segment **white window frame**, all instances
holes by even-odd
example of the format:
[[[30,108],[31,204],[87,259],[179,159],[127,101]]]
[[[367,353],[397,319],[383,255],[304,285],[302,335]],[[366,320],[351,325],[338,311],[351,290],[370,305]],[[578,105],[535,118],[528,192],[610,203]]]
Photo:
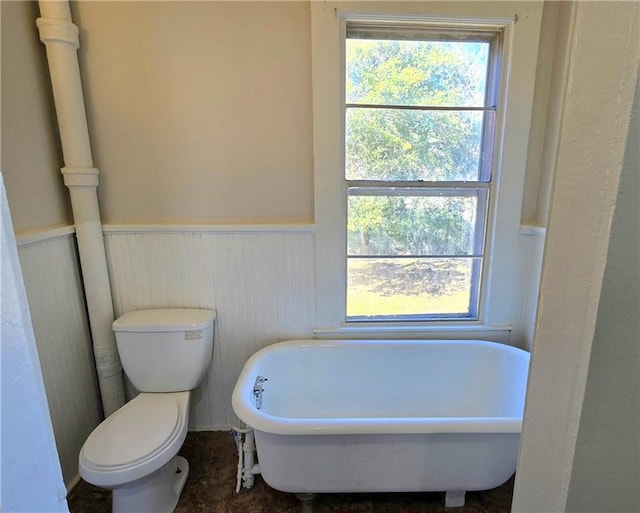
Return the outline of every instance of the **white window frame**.
[[[511,309],[516,304],[517,252],[527,152],[542,8],[542,2],[459,2],[413,2],[409,3],[379,2],[311,2],[314,132],[315,223],[316,227],[316,334],[324,335],[343,332],[392,335],[395,330],[404,335],[408,332],[442,331],[459,332],[484,331],[509,332],[513,316],[518,314]],[[381,20],[403,22],[418,22],[445,28],[470,25],[503,31],[501,75],[496,118],[496,134],[491,205],[487,219],[486,252],[477,320],[400,321],[346,322],[346,199],[344,173],[344,85],[346,21]]]

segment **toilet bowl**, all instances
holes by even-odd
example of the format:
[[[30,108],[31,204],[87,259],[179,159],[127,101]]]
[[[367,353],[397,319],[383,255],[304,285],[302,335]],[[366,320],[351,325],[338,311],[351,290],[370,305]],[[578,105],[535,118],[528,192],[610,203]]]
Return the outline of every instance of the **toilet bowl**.
[[[114,511],[145,512],[171,512],[175,508],[188,474],[188,465],[183,458],[175,458],[186,437],[188,422],[190,391],[173,393],[142,393],[101,423],[93,432],[83,446],[80,455],[80,473],[85,480],[97,486],[113,490]],[[153,494],[140,493],[151,486],[157,491],[166,490]]]
[[[79,471],[84,481],[113,491],[113,513],[170,513],[175,509],[189,472],[188,462],[177,454],[185,440],[188,429],[190,390],[197,386],[209,365],[212,349],[214,312],[201,310],[166,309],[131,312],[113,323],[125,373],[142,393],[107,418],[93,431],[84,444],[79,454]]]

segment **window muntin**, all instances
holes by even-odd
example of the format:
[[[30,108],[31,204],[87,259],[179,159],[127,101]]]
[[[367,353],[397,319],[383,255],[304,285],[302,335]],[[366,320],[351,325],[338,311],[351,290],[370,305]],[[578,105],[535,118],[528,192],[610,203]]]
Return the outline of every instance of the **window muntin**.
[[[499,33],[487,31],[479,33],[456,29],[435,31],[422,27],[389,27],[347,23],[345,57],[345,187],[347,195],[347,268],[346,321],[390,320],[477,319],[491,185],[497,86]]]

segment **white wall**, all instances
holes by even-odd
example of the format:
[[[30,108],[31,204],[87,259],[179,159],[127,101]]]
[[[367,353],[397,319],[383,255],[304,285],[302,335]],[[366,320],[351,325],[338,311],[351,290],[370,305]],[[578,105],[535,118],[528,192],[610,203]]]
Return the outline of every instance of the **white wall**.
[[[521,219],[523,223],[518,246],[518,279],[515,284],[520,302],[515,308],[512,338],[512,343],[528,350],[532,349],[535,330],[537,307],[552,181],[555,169],[561,125],[561,115],[564,98],[564,89],[573,2],[551,2],[544,3],[536,76],[533,111],[527,158],[527,167]]]
[[[25,283],[50,411],[65,483],[70,487],[78,478],[78,457],[81,446],[100,420],[102,414],[96,387],[96,381],[83,293],[77,258],[77,251],[73,231],[60,229],[61,235],[46,233],[54,236],[43,240],[39,237],[19,237],[19,256]]]
[[[567,507],[568,511],[582,513],[603,511],[625,513],[640,510],[640,320],[638,315],[640,305],[640,81],[636,87],[634,112],[627,137],[627,145],[609,243],[609,249],[604,276],[582,412]]]
[[[569,507],[568,496],[573,470],[580,471],[578,432],[584,426],[588,437],[594,437],[587,418],[581,418],[583,406],[588,410],[591,401],[585,401],[585,386],[590,378],[590,358],[597,342],[596,327],[604,273],[609,251],[609,238],[640,57],[640,4],[629,2],[579,2],[574,5],[575,13],[570,43],[570,56],[555,173],[540,292],[539,309],[531,363],[521,444],[520,460],[514,491],[513,512],[565,511]],[[591,493],[599,494],[600,477],[612,472],[610,466],[597,461]],[[625,419],[618,410],[611,421],[620,422]],[[608,340],[606,350],[613,351],[615,341]],[[615,376],[603,378],[596,372],[596,384]],[[594,33],[607,33],[608,38],[593,38]],[[634,352],[626,352],[622,358],[634,359]],[[634,240],[626,234],[625,248]],[[612,362],[606,358],[600,362],[606,367]],[[623,374],[627,372],[626,363],[619,368]],[[617,365],[609,366],[617,373]]]
[[[56,123],[51,87],[47,72],[45,49],[39,40],[35,20],[39,14],[37,2],[25,1],[0,2],[2,31],[1,80],[2,92],[1,135],[2,153],[1,168],[4,175],[8,199],[17,233],[71,222],[71,213],[68,195],[60,177],[60,169],[62,158]]]
[[[54,439],[33,331],[18,259],[12,225],[1,173],[0,186],[1,312],[0,338],[2,346],[0,392],[1,397],[0,450],[0,508],[7,512],[68,512],[63,481]]]
[[[529,225],[546,226],[555,161],[560,123],[560,115],[563,98],[563,89],[569,29],[571,20],[572,2],[549,1],[544,3],[540,37],[532,118],[528,152],[525,185],[522,210],[522,223]]]
[[[81,28],[79,56],[95,165],[102,171],[99,195],[103,220],[108,223],[310,223],[313,217],[310,37],[308,1],[266,2],[108,2],[80,1],[71,4],[74,21]]]
[[[510,339],[512,345],[531,351],[534,337],[535,325],[540,282],[540,276],[543,259],[546,229],[538,226],[522,225],[518,245],[518,258],[517,281],[513,284],[517,291],[518,302],[514,307],[513,328]]]
[[[7,194],[20,246],[19,255],[54,432],[65,483],[70,487],[78,477],[77,459],[80,447],[87,435],[99,422],[101,415],[94,376],[83,294],[72,230],[52,228],[72,222],[68,195],[60,173],[62,159],[44,46],[40,43],[35,21],[39,14],[36,1],[1,2],[2,46],[2,147],[1,166],[6,180]]]

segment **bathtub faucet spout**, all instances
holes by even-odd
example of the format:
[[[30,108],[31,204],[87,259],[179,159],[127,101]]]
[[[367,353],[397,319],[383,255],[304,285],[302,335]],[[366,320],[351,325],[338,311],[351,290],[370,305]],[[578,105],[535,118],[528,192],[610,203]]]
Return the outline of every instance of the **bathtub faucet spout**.
[[[254,385],[253,389],[253,393],[255,400],[256,408],[261,410],[262,404],[262,395],[264,391],[263,383],[269,379],[262,376],[257,376]]]

